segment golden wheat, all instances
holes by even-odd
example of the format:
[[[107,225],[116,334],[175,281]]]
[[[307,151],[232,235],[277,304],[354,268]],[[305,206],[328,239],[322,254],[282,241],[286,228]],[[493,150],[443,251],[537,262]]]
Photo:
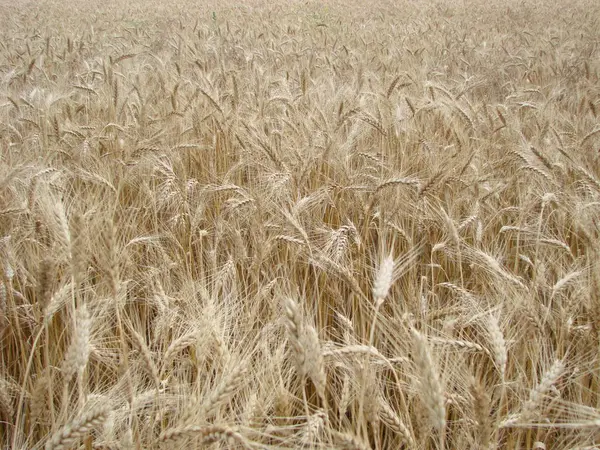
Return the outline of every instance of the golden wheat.
[[[0,446],[13,449],[68,448],[217,448],[491,449],[594,448],[599,446],[600,255],[598,217],[600,201],[600,93],[599,2],[574,0],[560,7],[550,1],[391,2],[327,1],[168,2],[0,1]]]

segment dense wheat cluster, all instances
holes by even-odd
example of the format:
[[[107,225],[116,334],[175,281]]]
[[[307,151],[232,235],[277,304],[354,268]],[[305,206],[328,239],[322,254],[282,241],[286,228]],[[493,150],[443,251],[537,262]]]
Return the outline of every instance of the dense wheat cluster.
[[[600,3],[590,0],[574,0],[559,11],[552,1],[357,1],[193,2],[42,0],[0,2],[0,443],[5,449],[416,449],[591,449],[600,444]]]

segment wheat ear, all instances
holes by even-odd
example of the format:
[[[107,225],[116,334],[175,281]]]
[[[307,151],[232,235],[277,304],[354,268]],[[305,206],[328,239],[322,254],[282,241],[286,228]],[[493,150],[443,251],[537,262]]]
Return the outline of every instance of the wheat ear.
[[[69,448],[76,442],[87,434],[89,431],[105,422],[109,413],[109,408],[106,406],[100,406],[79,417],[66,425],[49,440],[45,446],[45,450],[65,450]]]
[[[502,383],[504,383],[507,363],[507,352],[505,340],[497,319],[492,314],[487,321],[487,330],[493,357],[501,378]]]
[[[414,448],[415,444],[410,431],[398,415],[392,408],[386,400],[381,397],[379,401],[380,405],[379,413],[384,423],[401,438],[402,442],[406,444],[409,448]]]
[[[202,404],[200,408],[203,416],[205,417],[215,411],[216,408],[222,404],[229,398],[230,398],[242,382],[247,372],[247,367],[242,364],[237,364],[229,374],[217,387],[211,394]]]
[[[526,421],[535,416],[545,395],[563,374],[565,370],[565,366],[562,360],[556,360],[553,364],[544,374],[541,381],[535,388],[531,390],[529,398],[523,407],[520,417],[520,421]]]
[[[169,429],[162,433],[159,439],[159,444],[166,446],[171,446],[182,439],[190,437],[197,436],[201,438],[202,444],[210,444],[222,440],[226,441],[230,446],[240,445],[245,449],[253,449],[248,440],[239,433],[226,426],[214,425],[187,425]]]
[[[411,329],[415,353],[414,357],[420,376],[420,385],[422,397],[429,414],[431,424],[443,435],[446,422],[446,416],[444,392],[441,381],[432,357],[431,351],[425,338],[416,330]]]
[[[286,322],[290,343],[294,352],[296,362],[299,372],[302,372],[305,362],[305,350],[303,346],[301,337],[303,330],[302,318],[297,304],[292,298],[286,298],[284,301],[284,308],[287,321]]]
[[[76,325],[71,343],[64,360],[63,371],[66,381],[70,381],[73,376],[80,374],[84,371],[87,364],[91,348],[90,343],[90,333],[91,319],[86,305],[82,304],[76,311],[76,317],[75,321]]]

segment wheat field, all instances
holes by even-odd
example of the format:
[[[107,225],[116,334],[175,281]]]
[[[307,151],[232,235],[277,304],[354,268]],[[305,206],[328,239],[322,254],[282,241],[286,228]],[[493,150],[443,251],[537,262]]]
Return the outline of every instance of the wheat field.
[[[600,439],[600,2],[576,0],[562,6],[548,0],[303,1],[191,2],[18,0],[0,2],[0,440],[4,449],[449,449],[595,449]]]

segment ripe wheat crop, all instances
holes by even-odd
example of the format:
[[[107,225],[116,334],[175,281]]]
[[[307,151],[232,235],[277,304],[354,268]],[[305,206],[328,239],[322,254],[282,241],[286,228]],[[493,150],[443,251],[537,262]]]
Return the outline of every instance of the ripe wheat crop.
[[[392,449],[593,449],[600,444],[600,2],[575,0],[559,7],[549,0],[389,1],[154,1],[17,0],[0,2],[0,447],[8,449]]]

